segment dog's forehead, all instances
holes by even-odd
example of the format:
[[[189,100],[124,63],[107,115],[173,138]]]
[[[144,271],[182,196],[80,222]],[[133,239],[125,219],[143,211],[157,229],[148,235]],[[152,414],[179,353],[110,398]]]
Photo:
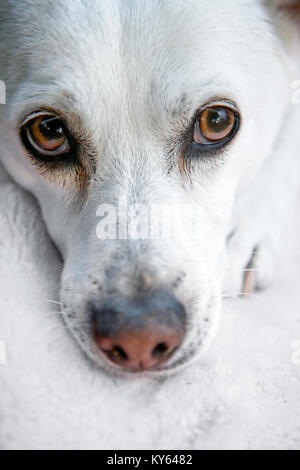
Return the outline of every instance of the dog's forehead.
[[[122,101],[126,107],[130,102],[133,109],[142,101],[149,106],[149,96],[154,105],[164,106],[170,109],[182,106],[192,108],[190,101],[196,96],[201,101],[201,94],[213,95],[214,84],[222,83],[223,90],[232,83],[233,71],[242,63],[251,43],[252,53],[248,54],[248,64],[257,57],[255,47],[260,48],[260,39],[265,39],[267,29],[260,0],[226,0],[226,9],[223,0],[123,0],[80,0],[37,2],[24,0],[22,11],[23,20],[20,33],[26,49],[30,51],[29,64],[37,94],[44,93],[45,87],[51,95],[51,87],[62,90],[73,97],[84,113],[95,115],[95,109],[101,107],[102,112],[113,114],[113,108],[119,111]],[[253,45],[254,28],[256,37]]]
[[[37,40],[31,49],[32,53],[36,51],[42,64],[44,59],[50,67],[49,59],[66,66],[78,70],[78,66],[93,63],[99,77],[104,76],[111,71],[126,72],[135,70],[137,75],[150,69],[183,68],[189,64],[196,69],[199,63],[206,65],[205,61],[214,60],[210,53],[217,54],[228,49],[228,56],[232,55],[252,38],[255,28],[255,34],[259,33],[259,16],[260,11],[257,0],[227,0],[225,9],[222,0],[211,1],[207,0],[98,0],[47,2],[42,6],[34,6],[35,17],[28,17],[27,27],[30,28],[30,37]],[[262,32],[265,32],[265,25],[261,20]],[[90,75],[94,70],[90,67],[88,71]]]

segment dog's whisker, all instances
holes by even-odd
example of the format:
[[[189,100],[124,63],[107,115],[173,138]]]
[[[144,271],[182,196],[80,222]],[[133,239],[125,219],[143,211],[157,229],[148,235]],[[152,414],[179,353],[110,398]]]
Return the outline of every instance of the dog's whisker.
[[[243,269],[239,272],[259,272],[259,269],[253,269],[255,268],[251,269]]]
[[[49,300],[47,299],[43,301],[43,302],[52,304],[60,306],[62,306],[62,303],[58,301],[53,300]]]
[[[255,294],[248,293],[242,292],[240,293],[230,293],[222,295],[221,298],[233,298],[248,297],[252,297],[256,298],[258,296]]]
[[[244,268],[246,269],[242,269],[238,271],[239,273],[256,272],[260,272],[260,270],[256,268]],[[228,276],[235,275],[237,271],[230,270],[226,270],[226,275]]]

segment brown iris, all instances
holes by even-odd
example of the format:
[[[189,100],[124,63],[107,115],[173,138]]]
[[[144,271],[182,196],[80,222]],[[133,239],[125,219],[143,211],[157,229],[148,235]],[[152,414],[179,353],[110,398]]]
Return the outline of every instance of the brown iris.
[[[42,153],[44,155],[51,155],[56,156],[66,154],[70,151],[70,146],[64,124],[57,116],[49,115],[43,115],[32,119],[25,125],[25,129],[28,142],[34,151]]]
[[[237,125],[237,116],[234,110],[226,106],[216,105],[205,107],[198,116],[194,125],[193,138],[194,143],[206,145],[222,143],[232,137]]]

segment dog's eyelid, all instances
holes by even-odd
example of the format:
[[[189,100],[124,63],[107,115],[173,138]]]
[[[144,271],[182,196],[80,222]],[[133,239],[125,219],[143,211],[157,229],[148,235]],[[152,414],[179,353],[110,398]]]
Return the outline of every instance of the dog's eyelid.
[[[218,106],[222,106],[227,107],[238,113],[239,113],[239,109],[236,103],[233,101],[229,99],[223,98],[216,98],[206,102],[205,104],[198,109],[196,115],[206,109],[210,107]]]
[[[40,111],[32,113],[26,116],[26,117],[21,123],[20,127],[23,127],[27,125],[32,121],[40,117],[57,117],[57,119],[62,119],[59,115],[53,112],[44,110],[45,111]]]

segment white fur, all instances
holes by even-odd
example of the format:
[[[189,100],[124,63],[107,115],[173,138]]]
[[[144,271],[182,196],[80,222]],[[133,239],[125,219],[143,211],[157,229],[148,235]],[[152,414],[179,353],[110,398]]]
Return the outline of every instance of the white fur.
[[[200,361],[179,374],[167,380],[110,378],[88,363],[62,323],[53,304],[47,304],[46,299],[55,299],[60,269],[60,263],[46,234],[35,202],[12,183],[5,180],[1,173],[0,201],[0,339],[6,341],[7,355],[7,366],[0,366],[0,449],[250,449],[300,449],[300,364],[292,364],[293,343],[300,340],[299,309],[300,296],[299,292],[300,260],[299,244],[300,226],[296,227],[294,221],[280,257],[280,269],[277,273],[275,287],[246,301],[233,300],[227,303],[221,325],[221,331],[209,353]],[[294,218],[299,222],[299,206]]]
[[[103,368],[111,367],[95,348],[89,331],[88,302],[99,295],[95,284],[108,287],[102,291],[102,303],[111,297],[112,288],[115,296],[133,293],[136,278],[143,272],[151,273],[152,285],[170,287],[181,273],[185,274],[184,281],[174,292],[187,309],[189,327],[183,346],[170,364],[176,366],[206,349],[214,335],[219,317],[227,258],[228,271],[224,282],[240,290],[243,270],[256,247],[276,247],[280,238],[276,227],[285,223],[286,207],[296,198],[299,182],[298,136],[299,108],[291,103],[291,85],[299,72],[299,47],[296,31],[284,18],[280,22],[260,0],[242,1],[228,0],[225,9],[221,0],[132,1],[55,1],[57,2],[11,1],[1,6],[0,32],[1,36],[0,57],[1,72],[7,84],[7,103],[0,121],[1,160],[12,177],[38,199],[50,235],[63,255],[64,265],[61,287],[61,300],[65,321],[83,349]],[[26,114],[43,107],[50,107],[65,115],[74,131],[81,134],[93,149],[97,168],[82,202],[75,191],[46,180],[28,160],[17,138],[18,129]],[[192,244],[189,239],[167,243],[152,241],[146,244],[105,242],[101,244],[96,241],[96,210],[99,203],[114,203],[120,197],[128,197],[131,202],[156,203],[175,203],[196,202],[201,214],[201,231]],[[179,151],[173,153],[174,169],[169,173],[164,151],[168,145],[176,143],[176,130],[182,121],[188,126],[197,109],[216,96],[234,100],[242,112],[242,128],[220,164],[199,162],[193,166],[190,185],[183,185],[177,162]],[[266,256],[259,271],[266,270],[273,256],[273,248]],[[234,235],[227,248],[225,239],[234,231]],[[107,270],[114,272],[108,280]]]

